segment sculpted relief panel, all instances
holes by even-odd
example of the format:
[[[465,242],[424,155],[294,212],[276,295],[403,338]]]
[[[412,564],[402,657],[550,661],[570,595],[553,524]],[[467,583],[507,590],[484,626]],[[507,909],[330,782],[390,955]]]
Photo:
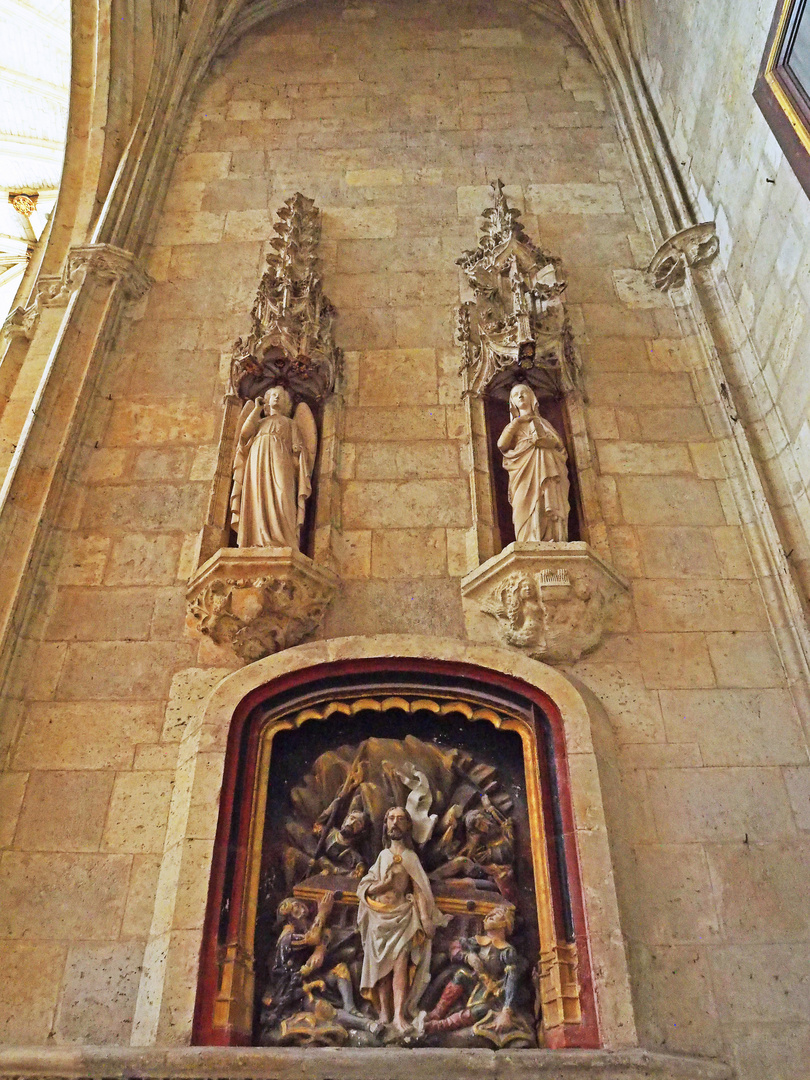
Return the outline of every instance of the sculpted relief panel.
[[[510,790],[494,766],[462,750],[408,735],[404,739],[370,738],[322,752],[289,793],[282,837],[270,837],[265,856],[263,903],[258,920],[266,926],[268,965],[261,998],[259,1042],[266,1045],[391,1045],[529,1047],[537,1045],[530,953],[538,931],[531,910],[531,873],[516,851],[516,808]],[[525,845],[525,824],[517,827]]]

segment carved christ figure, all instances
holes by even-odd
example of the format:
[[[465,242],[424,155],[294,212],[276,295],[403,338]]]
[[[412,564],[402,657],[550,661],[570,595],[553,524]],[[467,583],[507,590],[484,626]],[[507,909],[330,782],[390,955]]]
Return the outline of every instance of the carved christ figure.
[[[503,456],[503,464],[509,475],[508,497],[511,505],[516,539],[520,541],[566,541],[569,510],[569,482],[567,470],[567,454],[562,440],[552,425],[540,416],[536,396],[527,384],[518,384],[511,389],[509,400],[510,420],[497,442]]]
[[[429,982],[432,941],[437,926],[445,925],[448,920],[437,908],[426,873],[412,845],[412,823],[408,811],[402,807],[392,807],[384,818],[384,847],[368,874],[360,881],[357,891],[359,904],[358,923],[363,949],[361,991],[377,1007],[380,1020],[404,1033],[410,1026],[409,1017],[415,1015],[417,1005]]]
[[[275,386],[252,402],[247,402],[240,417],[238,440],[234,463],[231,502],[231,523],[237,534],[237,546],[242,547],[281,547],[298,549],[307,500],[311,493],[311,478],[317,447],[317,430],[312,412],[304,402],[300,403],[292,416],[292,399],[283,387]]]

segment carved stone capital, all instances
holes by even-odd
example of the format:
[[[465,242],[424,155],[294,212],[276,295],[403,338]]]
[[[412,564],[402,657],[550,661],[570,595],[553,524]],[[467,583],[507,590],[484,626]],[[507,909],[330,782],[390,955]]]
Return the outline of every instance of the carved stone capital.
[[[89,276],[101,282],[120,281],[124,295],[128,300],[136,301],[146,294],[154,280],[140,267],[132,253],[112,245],[104,244],[95,244],[87,246],[74,248],[69,252],[66,279],[70,288],[74,289]]]
[[[463,578],[461,584],[462,598],[468,635],[474,641],[509,645],[545,662],[573,662],[597,647],[609,625],[611,610],[618,599],[629,590],[627,583],[585,543],[577,541],[565,543],[541,542],[513,543]]]
[[[22,337],[29,339],[32,337],[34,323],[28,317],[28,312],[23,307],[19,306],[11,310],[2,325],[2,329],[0,336],[7,341],[15,338]]]
[[[222,548],[205,562],[190,581],[187,591],[188,612],[187,624],[194,632],[210,637],[216,644],[229,646],[245,664],[298,644],[317,629],[340,581],[333,572],[315,565],[306,555],[289,548]]]
[[[720,249],[715,222],[706,222],[692,226],[677,233],[664,242],[656,252],[648,267],[648,273],[652,275],[655,287],[663,291],[683,286],[688,268],[707,266],[715,257]]]

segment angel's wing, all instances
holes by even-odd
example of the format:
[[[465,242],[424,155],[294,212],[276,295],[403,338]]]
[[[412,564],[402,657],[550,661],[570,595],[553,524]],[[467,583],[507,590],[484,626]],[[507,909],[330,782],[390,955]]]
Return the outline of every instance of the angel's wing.
[[[299,433],[301,443],[305,450],[307,465],[307,471],[311,475],[314,465],[318,442],[317,426],[312,412],[308,405],[303,401],[298,404],[295,410],[293,422]]]
[[[247,447],[242,440],[242,436],[246,423],[254,408],[254,403],[251,399],[244,404],[236,424],[236,439],[233,466],[233,479],[230,498],[231,512],[231,527],[236,530],[241,516],[241,498],[247,452]]]
[[[254,401],[249,399],[245,403],[241,411],[236,425],[237,439],[237,444],[240,439],[246,420],[252,411],[254,406]]]
[[[504,599],[503,588],[495,590],[481,602],[481,607],[484,612],[493,616],[497,619],[504,619],[507,615]]]

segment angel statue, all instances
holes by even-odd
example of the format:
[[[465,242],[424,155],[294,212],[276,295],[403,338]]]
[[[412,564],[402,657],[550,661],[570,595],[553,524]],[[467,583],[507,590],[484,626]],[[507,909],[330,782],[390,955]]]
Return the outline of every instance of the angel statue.
[[[567,454],[561,438],[552,425],[540,415],[536,397],[530,386],[518,383],[512,388],[509,398],[510,422],[504,429],[498,441],[498,447],[503,455],[503,464],[509,475],[508,496],[512,509],[516,541],[566,541],[569,510],[569,481],[567,469]]]
[[[313,415],[306,402],[299,403],[293,416],[293,402],[287,390],[280,386],[273,386],[263,396],[245,404],[238,422],[239,434],[233,469],[233,485],[231,497],[231,523],[237,534],[237,546],[242,547],[281,547],[298,549],[307,500],[311,493],[311,479],[317,448],[317,429]]]

